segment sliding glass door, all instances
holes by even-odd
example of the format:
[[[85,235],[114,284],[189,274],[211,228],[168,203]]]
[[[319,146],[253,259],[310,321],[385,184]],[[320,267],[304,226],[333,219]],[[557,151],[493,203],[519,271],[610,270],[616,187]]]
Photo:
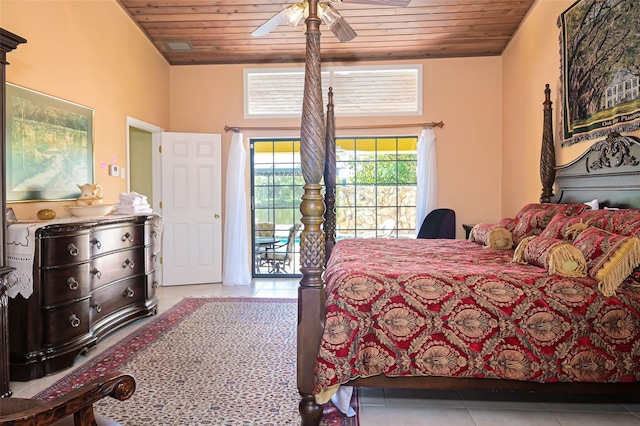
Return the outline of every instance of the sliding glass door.
[[[271,277],[275,276],[294,277],[301,276],[299,269],[299,236],[301,229],[299,206],[303,192],[304,180],[301,173],[299,149],[299,139],[256,139],[251,141],[252,203],[253,242],[254,251],[253,255],[254,277]]]
[[[336,238],[413,238],[415,234],[416,194],[417,136],[397,136],[342,138],[336,139],[337,177],[336,200]],[[299,236],[301,228],[299,207],[303,193],[304,180],[300,169],[299,139],[251,139],[252,227],[254,277],[271,277],[276,276],[299,277]]]

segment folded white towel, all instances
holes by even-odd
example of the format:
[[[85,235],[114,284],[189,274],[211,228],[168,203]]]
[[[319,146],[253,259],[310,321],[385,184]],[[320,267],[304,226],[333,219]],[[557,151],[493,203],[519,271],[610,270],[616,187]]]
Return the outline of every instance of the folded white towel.
[[[132,205],[138,205],[147,204],[147,200],[142,198],[135,198],[133,199],[121,199],[120,202],[121,204]]]
[[[139,210],[146,209],[151,207],[148,203],[132,205],[119,203],[115,205],[115,209],[130,210]]]
[[[139,199],[147,201],[147,196],[140,194],[136,192],[131,192],[129,193],[120,193],[119,196],[120,200],[126,201],[131,200],[137,200]]]
[[[116,205],[112,214],[120,215],[137,214],[141,214],[152,213],[153,211],[151,207],[148,203],[136,205],[120,204],[116,204]]]

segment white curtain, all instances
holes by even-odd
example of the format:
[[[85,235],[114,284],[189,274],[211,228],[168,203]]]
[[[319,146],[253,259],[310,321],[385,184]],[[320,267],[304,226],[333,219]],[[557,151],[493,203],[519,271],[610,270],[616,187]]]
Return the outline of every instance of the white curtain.
[[[416,211],[416,237],[424,219],[430,211],[435,209],[437,205],[437,162],[436,153],[435,134],[432,128],[423,129],[417,145],[417,188]]]
[[[251,280],[249,264],[246,194],[245,182],[246,162],[246,152],[244,148],[242,133],[233,133],[228,159],[226,182],[226,196],[224,244],[223,284],[228,286],[243,285],[249,285]]]

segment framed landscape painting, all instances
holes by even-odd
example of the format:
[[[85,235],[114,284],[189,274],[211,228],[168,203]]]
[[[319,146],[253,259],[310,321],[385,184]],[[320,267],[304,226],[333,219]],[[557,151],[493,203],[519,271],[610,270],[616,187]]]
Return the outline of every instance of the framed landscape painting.
[[[24,201],[73,199],[79,196],[78,184],[93,182],[94,175],[93,162],[93,110],[89,108],[12,84],[7,83],[6,89],[7,155],[6,197],[8,202]]]
[[[612,131],[633,131],[640,128],[640,5],[637,0],[578,0],[560,16],[562,72],[562,99],[561,134],[562,146],[605,136]]]

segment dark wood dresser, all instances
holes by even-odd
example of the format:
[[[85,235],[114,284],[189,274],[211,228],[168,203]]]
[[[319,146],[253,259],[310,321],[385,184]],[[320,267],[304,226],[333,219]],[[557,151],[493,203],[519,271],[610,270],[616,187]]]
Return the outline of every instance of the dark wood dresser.
[[[155,215],[109,216],[99,219],[75,220],[38,227],[33,234],[34,247],[33,270],[33,292],[26,298],[20,294],[10,299],[8,312],[10,365],[11,380],[25,381],[37,378],[72,366],[77,355],[86,352],[108,333],[136,319],[155,314],[158,301],[156,294],[156,267],[160,251],[161,219]]]

